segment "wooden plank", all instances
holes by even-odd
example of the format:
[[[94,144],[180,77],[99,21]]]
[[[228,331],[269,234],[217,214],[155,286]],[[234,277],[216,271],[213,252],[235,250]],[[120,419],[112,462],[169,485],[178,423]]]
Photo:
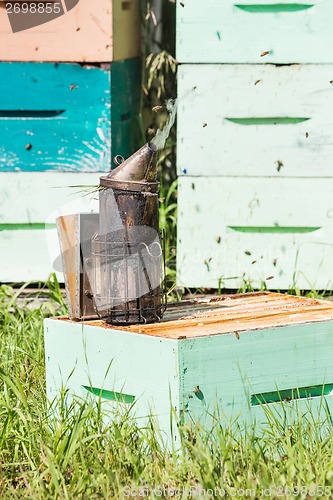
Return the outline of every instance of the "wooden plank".
[[[141,52],[141,30],[142,22],[140,16],[140,0],[112,0],[112,22],[113,44],[113,61],[119,61],[131,58],[138,57]]]
[[[294,65],[290,66],[254,65],[181,65],[179,69],[178,82],[179,107],[178,114],[178,141],[177,155],[178,173],[196,176],[240,176],[301,177],[333,176],[333,144],[331,140],[333,133],[333,126],[327,110],[333,107],[332,79],[332,65]]]
[[[56,221],[63,266],[69,316],[72,319],[80,320],[93,317],[97,318],[94,307],[92,282],[90,282],[91,276],[89,270],[93,267],[92,263],[92,241],[94,236],[99,230],[99,214],[88,214],[78,213],[58,217]]]
[[[13,33],[5,7],[0,7],[0,59],[4,61],[50,61],[73,62],[109,62],[113,60],[137,57],[140,53],[140,31],[139,0],[118,1],[102,0],[93,3],[89,0],[80,0],[73,9],[67,9],[63,1],[64,14],[46,23],[26,30]],[[25,2],[19,0],[16,4]]]
[[[211,309],[211,304],[207,303],[201,312],[188,312],[186,306],[183,307],[183,313],[176,319],[170,319],[166,316],[162,322],[148,325],[136,325],[120,327],[120,329],[147,335],[182,340],[215,335],[232,334],[239,338],[243,332],[259,330],[284,326],[303,324],[311,322],[326,321],[331,320],[333,313],[333,305],[331,301],[323,301],[270,293],[266,295],[261,294],[253,298],[245,295],[239,300],[237,295],[222,298],[218,301],[214,301],[214,309]],[[86,323],[103,328],[111,328],[104,321],[94,321]]]
[[[0,282],[17,282],[46,280],[49,274],[55,271],[59,280],[63,282],[60,252],[55,222],[58,216],[69,213],[98,211],[98,202],[96,194],[91,193],[91,186],[98,184],[98,174],[56,173],[1,173],[0,202],[0,259],[2,263],[0,273]],[[84,185],[89,186],[85,190]]]
[[[141,84],[141,67],[142,63],[139,58],[133,58],[133,59],[118,61],[114,62],[111,66],[111,96],[112,118],[112,122],[126,121],[136,115],[140,112]]]
[[[46,220],[54,211],[58,215],[80,212],[98,211],[98,197],[95,188],[99,183],[99,173],[93,173],[79,174],[75,173],[1,173],[0,202],[0,224],[41,223],[49,222],[54,224],[56,219]]]
[[[0,273],[0,282],[20,283],[27,282],[46,281],[50,273],[56,272],[59,282],[64,282],[63,276],[59,262],[60,251],[58,243],[56,227],[44,230],[24,230],[0,231],[0,259],[2,263]],[[58,264],[55,267],[54,262],[56,257]],[[50,255],[50,245],[52,249],[52,255]]]
[[[111,65],[111,112],[112,116],[111,129],[112,158],[119,154],[125,158],[127,158],[142,146],[144,139],[142,129],[142,119],[140,115],[141,81],[141,60],[137,58],[124,61],[117,61]]]
[[[109,170],[110,154],[110,71],[93,67],[83,67],[77,64],[25,63],[0,63],[0,173],[14,171],[46,171],[51,170],[96,172]],[[13,92],[13,82],[15,82],[15,91]]]
[[[78,214],[71,214],[73,215],[60,216],[57,220],[57,229],[60,251],[61,251],[65,285],[66,287],[67,304],[70,318],[75,319],[80,316],[80,297],[79,293],[80,285],[80,269],[81,265],[79,253],[80,253],[78,244],[79,238]]]
[[[177,274],[178,283],[183,286],[216,288],[220,286],[228,288],[237,288],[243,286],[248,279],[253,285],[260,287],[264,283],[270,289],[287,289],[292,286],[298,286],[305,289],[322,289],[331,290],[333,286],[333,278],[331,266],[333,255],[333,216],[332,205],[333,183],[326,179],[297,179],[297,184],[294,179],[213,177],[205,178],[182,176],[179,183]],[[247,228],[252,231],[246,232],[239,229]],[[275,230],[282,228],[281,232]]]
[[[260,2],[261,9],[250,9],[259,3],[252,0],[245,0],[241,2],[235,2],[231,0],[208,0],[204,3],[199,0],[193,0],[183,3],[177,2],[176,56],[181,63],[276,63],[280,64],[301,63],[333,63],[333,57],[331,48],[333,41],[333,33],[327,20],[332,18],[333,12],[332,2],[325,0],[316,0],[309,2],[298,2],[297,5],[309,8],[297,9],[287,9],[285,5],[294,3],[288,2],[281,3],[271,0]]]
[[[293,325],[276,328],[246,332],[238,338],[234,335],[221,335],[181,341],[179,347],[181,382],[181,397],[183,401],[184,417],[187,422],[192,418],[194,422],[203,417],[203,424],[208,427],[212,424],[212,418],[207,412],[214,413],[218,407],[221,420],[239,416],[248,420],[256,418],[262,423],[268,419],[261,407],[251,408],[251,395],[273,391],[329,384],[333,383],[333,369],[331,361],[333,352],[332,320],[317,323],[301,325]],[[310,406],[314,411],[314,417],[319,410],[320,397],[285,404],[285,409],[288,413],[288,407],[297,406],[301,413],[308,413]],[[332,397],[328,397],[327,401],[332,412]],[[294,418],[298,416],[296,411]]]
[[[148,415],[157,416],[163,438],[170,437],[170,414],[179,412],[179,397],[177,343],[171,340],[150,338],[114,329],[111,336],[109,331],[88,325],[84,322],[67,322],[51,319],[45,321],[45,356],[47,397],[50,402],[59,395],[62,387],[68,388],[67,403],[76,396],[97,401],[99,396],[92,394],[83,386],[134,397],[134,404],[131,411],[142,427],[146,424]],[[101,403],[104,410],[112,410],[117,404],[109,398],[102,398]]]
[[[111,149],[112,159],[117,155],[121,155],[126,159],[141,147],[145,140],[142,135],[141,120],[141,116],[137,115],[128,120],[111,122],[111,126],[112,150]],[[113,161],[111,166],[114,166]]]

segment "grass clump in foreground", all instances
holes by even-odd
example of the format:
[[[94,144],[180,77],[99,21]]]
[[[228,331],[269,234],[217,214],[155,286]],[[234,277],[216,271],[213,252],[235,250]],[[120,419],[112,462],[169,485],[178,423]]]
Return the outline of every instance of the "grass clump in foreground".
[[[62,313],[66,310],[55,281],[50,281],[48,291],[50,300],[31,310],[19,303],[14,291],[8,286],[0,286],[0,330],[1,334],[0,361],[0,498],[85,498],[198,498],[221,497],[240,498],[315,498],[331,496],[333,483],[333,443],[331,427],[326,423],[322,429],[306,418],[282,428],[273,415],[268,415],[271,423],[264,433],[257,437],[253,430],[241,435],[217,423],[212,433],[206,433],[198,427],[190,430],[184,427],[180,431],[182,439],[180,453],[165,449],[153,424],[139,428],[125,408],[112,423],[103,424],[100,405],[80,402],[74,407],[66,409],[60,404],[59,419],[48,418],[45,396],[45,375],[43,341],[43,319],[47,316]]]

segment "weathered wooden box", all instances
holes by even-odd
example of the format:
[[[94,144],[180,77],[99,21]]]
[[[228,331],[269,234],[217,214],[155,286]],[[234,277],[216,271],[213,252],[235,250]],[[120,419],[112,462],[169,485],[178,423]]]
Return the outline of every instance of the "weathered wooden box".
[[[45,280],[54,269],[53,260],[60,255],[55,226],[55,216],[71,213],[96,211],[98,202],[91,193],[98,184],[100,173],[109,171],[111,167],[111,157],[120,154],[127,158],[136,148],[132,135],[133,127],[137,122],[140,88],[139,84],[140,59],[131,59],[108,64],[105,68],[63,63],[0,63],[0,257],[1,263],[0,282],[17,282]],[[49,254],[53,248],[53,257]],[[62,273],[57,276],[62,280]]]
[[[0,282],[10,282],[45,281],[51,272],[56,272],[59,280],[63,281],[61,258],[56,226],[56,219],[59,215],[81,212],[98,212],[98,199],[93,193],[93,186],[98,184],[98,173],[37,173],[32,172],[12,173],[0,173]]]
[[[55,18],[44,24],[13,33],[6,9],[4,0],[0,0],[0,60],[7,61],[44,61],[79,62],[107,62],[140,56],[140,23],[139,0],[99,0],[95,2],[88,0],[65,0],[65,9],[62,1],[60,5],[61,13]],[[19,7],[31,10],[32,3],[20,1],[7,3],[9,8],[13,11]],[[54,10],[56,3],[52,0],[48,2],[38,2],[34,4],[40,9],[53,8],[54,12],[59,12],[59,2],[56,2],[58,11]],[[33,13],[28,15],[34,20]]]
[[[333,32],[328,20],[332,18],[333,12],[332,2],[325,0],[316,0],[309,2],[277,2],[273,0],[262,2],[247,0],[236,2],[229,0],[208,0],[203,3],[201,0],[194,0],[186,2],[177,2],[177,17],[176,50],[178,62],[187,63],[275,63],[281,64],[300,63],[333,63],[333,55],[330,48],[333,42]]]
[[[333,109],[333,94],[332,65],[299,65],[217,64],[207,65],[187,64],[179,66],[178,83],[179,109],[178,113],[177,162],[179,175],[186,169],[186,174],[190,176],[270,177],[281,178],[328,177],[333,178],[332,158],[333,154],[333,145],[330,138],[333,134],[333,126],[328,110]]]
[[[333,192],[332,145],[330,138],[333,132],[328,111],[332,106],[332,65],[292,65],[286,66],[238,64],[202,65],[187,64],[180,67],[178,88],[179,100],[177,154],[179,181],[179,214],[177,260],[179,284],[190,287],[239,288],[249,281],[255,287],[261,287],[264,282],[271,289],[288,289],[297,286],[304,289],[333,289],[333,276],[330,263],[333,257],[332,196]]]
[[[309,410],[318,412],[324,405],[329,412],[332,407],[333,381],[333,306],[331,302],[263,292],[192,301],[182,306],[170,306],[164,320],[157,324],[123,327],[112,327],[101,321],[72,322],[65,318],[45,319],[45,350],[47,397],[51,402],[59,395],[62,388],[68,389],[68,402],[74,397],[101,399],[106,406],[112,408],[115,404],[134,405],[133,410],[138,417],[143,419],[151,413],[157,417],[163,434],[170,435],[170,415],[173,411],[184,424],[199,421],[209,430],[214,420],[212,416],[217,409],[220,421],[238,417],[239,421],[264,423],[267,419],[264,408],[291,410],[294,406],[305,415]]]
[[[177,278],[179,285],[190,287],[227,288],[237,289],[250,284],[254,287],[266,286],[271,289],[289,290],[293,288],[331,290],[333,286],[332,262],[333,258],[333,179],[307,178],[295,180],[291,178],[227,177],[198,177],[182,176],[179,180],[177,266]]]
[[[95,67],[63,63],[0,63],[0,172],[34,172],[49,171],[88,172],[104,172],[110,170],[110,157],[120,154],[127,158],[135,149],[130,132],[138,119],[140,91],[140,74],[141,66],[139,58]],[[15,81],[15,91],[12,90]]]
[[[11,63],[1,62],[0,67],[0,152],[0,175],[5,172],[76,171],[106,171],[109,167],[111,90],[110,85],[110,66],[104,69],[99,67],[85,67],[78,64],[38,63]]]

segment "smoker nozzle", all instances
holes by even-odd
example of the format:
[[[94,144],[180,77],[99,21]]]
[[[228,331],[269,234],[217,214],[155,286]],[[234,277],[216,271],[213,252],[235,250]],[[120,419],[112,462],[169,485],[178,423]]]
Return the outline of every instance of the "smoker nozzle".
[[[107,175],[100,178],[100,186],[127,190],[146,191],[156,192],[158,188],[158,184],[156,180],[157,174],[156,154],[157,148],[153,142],[148,142],[136,152]]]

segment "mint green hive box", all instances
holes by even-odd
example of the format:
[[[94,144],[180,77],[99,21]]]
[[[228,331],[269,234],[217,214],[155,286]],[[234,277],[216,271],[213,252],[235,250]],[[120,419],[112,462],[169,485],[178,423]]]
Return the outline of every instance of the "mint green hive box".
[[[170,435],[170,409],[185,423],[200,421],[208,430],[212,424],[212,413],[217,409],[221,419],[240,418],[248,422],[265,420],[264,407],[290,409],[295,403],[304,415],[311,408],[322,406],[330,413],[332,408],[333,378],[333,304],[329,302],[264,292],[255,293],[198,300],[170,307],[163,321],[155,324],[120,327],[112,327],[101,321],[74,322],[64,318],[45,319],[45,337],[47,396],[51,402],[65,386],[70,397],[101,398],[107,407],[115,404],[128,405],[134,403],[133,410],[138,418],[156,415],[162,434]]]

